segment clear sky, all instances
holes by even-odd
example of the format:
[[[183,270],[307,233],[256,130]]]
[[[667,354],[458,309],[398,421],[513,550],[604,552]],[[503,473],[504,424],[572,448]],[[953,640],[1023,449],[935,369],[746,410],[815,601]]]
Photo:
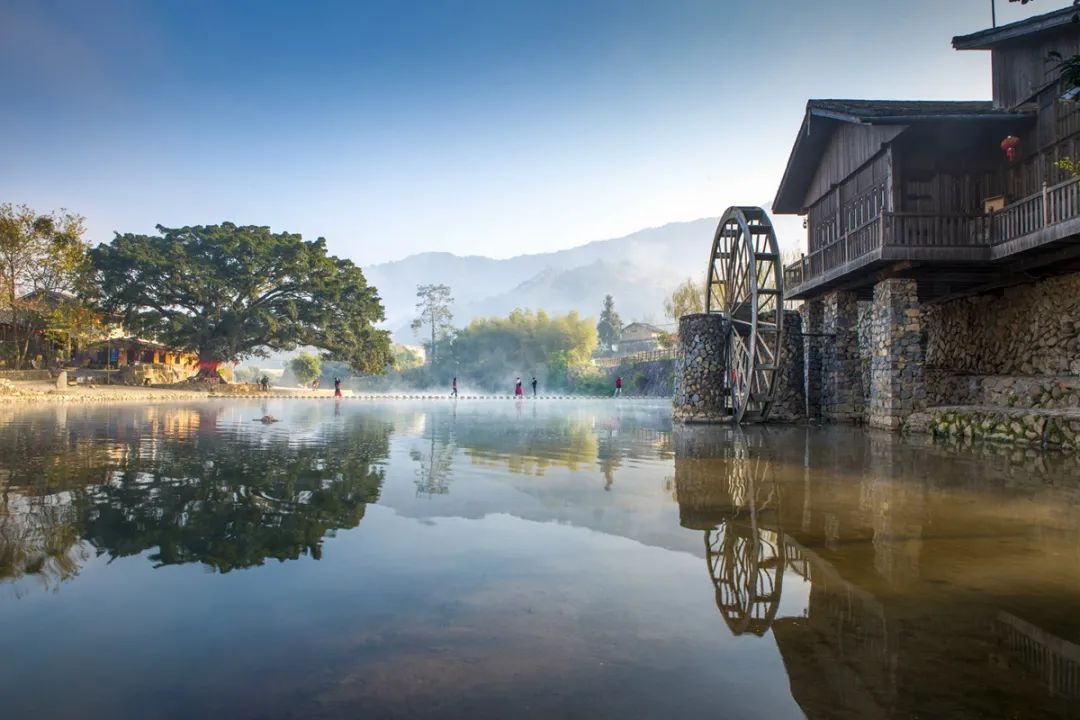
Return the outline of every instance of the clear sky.
[[[86,215],[90,241],[109,240],[113,231],[150,232],[157,223],[171,226],[232,221],[327,237],[332,251],[367,265],[431,249],[501,257],[568,247],[674,221],[720,214],[727,205],[768,203],[775,191],[808,97],[987,99],[991,91],[988,53],[952,51],[949,38],[990,26],[990,0],[707,0],[545,0],[309,1],[109,0],[0,0],[0,201],[25,202],[42,211],[64,207]],[[997,0],[999,23],[1064,7],[1070,0],[1039,0],[1026,6]]]

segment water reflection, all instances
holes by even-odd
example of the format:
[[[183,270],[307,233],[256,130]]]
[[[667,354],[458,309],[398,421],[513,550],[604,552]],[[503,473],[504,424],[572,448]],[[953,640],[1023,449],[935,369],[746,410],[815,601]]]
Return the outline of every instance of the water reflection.
[[[337,529],[355,527],[363,517],[366,504],[377,500],[385,471],[378,463],[387,456],[390,429],[383,423],[361,421],[331,430],[318,442],[305,442],[235,424],[219,427],[220,408],[150,408],[139,414],[123,413],[109,416],[102,428],[101,419],[72,421],[66,416],[35,416],[20,431],[0,434],[0,477],[4,478],[0,509],[0,579],[36,576],[49,587],[76,574],[88,552],[117,558],[155,550],[147,557],[157,565],[197,562],[221,572],[263,564],[266,559],[291,560],[303,555],[320,556],[323,536]]]
[[[733,718],[1068,717],[1080,692],[1080,467],[1077,458],[975,445],[959,447],[848,428],[672,428],[666,407],[640,404],[373,404],[280,402],[117,409],[68,408],[0,417],[0,576],[21,598],[0,604],[0,634],[11,638],[25,663],[0,680],[0,695],[13,698],[14,716],[55,716],[42,680],[57,663],[101,647],[102,666],[70,672],[99,695],[86,717],[169,716],[172,706],[144,688],[158,686],[185,716],[352,717],[358,714],[459,717],[548,716],[656,716],[710,712]],[[28,635],[38,625],[60,628],[42,645]],[[25,593],[35,580],[61,593]],[[252,421],[265,413],[282,418],[271,426]]]
[[[713,431],[685,429],[676,433],[675,488],[682,526],[703,532],[705,562],[719,613],[732,634],[772,635],[784,661],[795,699],[810,718],[912,717],[927,714],[951,717],[1058,717],[1080,693],[1080,646],[1059,636],[1080,637],[1080,625],[1069,608],[1078,600],[1077,574],[1080,546],[1076,520],[1077,480],[1061,474],[1075,460],[978,448],[979,455],[1003,461],[971,476],[972,455],[953,455],[940,446],[922,443],[920,452],[893,436],[875,435],[862,444],[820,444],[805,430],[756,429]],[[784,612],[785,588],[794,581],[803,595]],[[1041,478],[1019,472],[1026,465],[1045,475]],[[994,493],[972,495],[969,483]]]

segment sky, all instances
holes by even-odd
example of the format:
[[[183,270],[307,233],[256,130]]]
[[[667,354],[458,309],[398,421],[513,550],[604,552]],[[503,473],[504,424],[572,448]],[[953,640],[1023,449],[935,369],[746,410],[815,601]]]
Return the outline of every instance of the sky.
[[[326,237],[331,251],[367,266],[430,250],[501,257],[562,249],[675,221],[720,215],[728,205],[763,204],[772,200],[808,98],[990,99],[989,53],[952,51],[950,37],[990,27],[990,0],[744,0],[605,0],[446,0],[369,2],[201,0],[88,1],[0,0],[0,202],[26,203],[42,212],[65,207],[86,217],[90,242],[110,241],[114,233],[229,221]],[[1025,6],[997,0],[999,24],[1064,7],[1070,0],[1037,0]]]

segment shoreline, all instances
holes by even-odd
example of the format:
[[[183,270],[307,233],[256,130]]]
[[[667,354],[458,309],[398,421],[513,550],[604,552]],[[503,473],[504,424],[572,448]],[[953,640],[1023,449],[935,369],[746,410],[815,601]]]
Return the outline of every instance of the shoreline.
[[[76,387],[60,390],[49,384],[36,382],[10,382],[11,391],[0,395],[0,405],[51,405],[64,404],[172,402],[235,399],[334,399],[332,390],[315,391],[297,388],[283,388],[269,391],[215,392],[211,390],[168,387],[153,387],[106,385]],[[360,393],[346,391],[342,400],[384,401],[389,400],[411,401],[454,400],[449,394],[417,393]],[[608,395],[585,395],[549,394],[536,397],[525,397],[521,400],[600,400],[615,399]],[[456,401],[515,401],[514,395],[495,395],[461,394]],[[627,395],[617,399],[630,400],[670,401],[670,397],[634,396]]]

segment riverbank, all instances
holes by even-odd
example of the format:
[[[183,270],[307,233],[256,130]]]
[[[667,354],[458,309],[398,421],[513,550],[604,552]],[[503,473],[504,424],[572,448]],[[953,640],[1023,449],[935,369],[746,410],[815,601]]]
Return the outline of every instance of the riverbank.
[[[296,388],[272,388],[266,392],[253,385],[223,385],[217,386],[195,385],[189,388],[181,386],[72,385],[58,390],[53,383],[0,380],[0,405],[23,404],[92,403],[122,403],[168,401],[191,401],[228,398],[245,399],[333,399],[333,391],[329,389],[316,390]],[[356,393],[345,390],[344,399],[388,400],[451,400],[450,394],[414,393]],[[610,399],[609,395],[567,395],[546,394],[537,396],[535,400],[589,400]],[[513,395],[491,395],[461,394],[457,400],[514,400]],[[620,399],[658,399],[627,395]]]

